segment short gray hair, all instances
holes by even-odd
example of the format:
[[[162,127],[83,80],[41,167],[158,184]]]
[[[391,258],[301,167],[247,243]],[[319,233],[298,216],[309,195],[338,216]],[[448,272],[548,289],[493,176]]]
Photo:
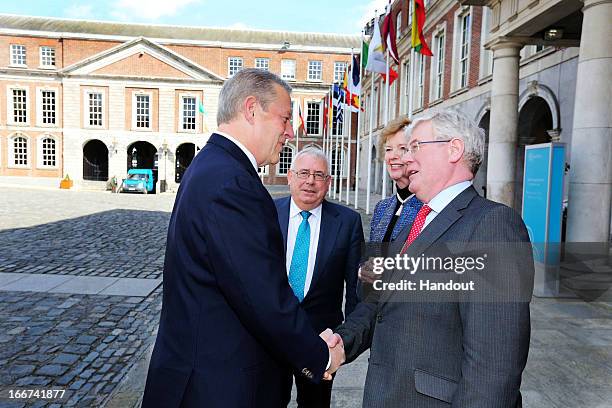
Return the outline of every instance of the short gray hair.
[[[261,105],[265,111],[269,103],[273,101],[276,96],[275,83],[291,94],[291,87],[279,77],[273,73],[264,70],[253,68],[239,70],[234,76],[226,81],[220,92],[218,104],[217,125],[231,122],[238,114],[242,109],[241,105],[248,96],[254,96]]]
[[[481,164],[484,156],[485,138],[485,132],[463,113],[453,109],[441,109],[428,112],[416,118],[409,127],[408,131],[410,135],[414,129],[420,124],[424,122],[431,122],[434,132],[434,140],[440,140],[456,138],[463,140],[465,149],[464,154],[464,159],[473,175],[475,175]]]
[[[295,164],[298,159],[304,156],[310,156],[318,159],[324,162],[326,166],[326,173],[329,173],[330,165],[329,160],[326,154],[320,149],[314,146],[310,146],[305,148],[297,153],[294,157],[291,163],[290,169],[296,171]]]

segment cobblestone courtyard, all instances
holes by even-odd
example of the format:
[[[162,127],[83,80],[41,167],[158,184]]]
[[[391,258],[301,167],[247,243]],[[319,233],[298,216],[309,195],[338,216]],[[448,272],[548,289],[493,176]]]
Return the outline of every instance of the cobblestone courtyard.
[[[171,194],[141,196],[90,192],[36,190],[4,188],[0,203],[0,407],[45,406],[53,407],[68,406],[88,407],[106,405],[110,407],[129,407],[137,405],[144,385],[149,354],[157,326],[161,304],[161,274],[167,225],[174,198]],[[522,389],[525,407],[612,407],[612,305],[602,302],[586,302],[569,299],[535,299],[532,303],[532,339],[528,364],[524,374]],[[367,363],[367,354],[340,370],[334,385],[333,407],[360,407]],[[18,401],[6,399],[8,389],[49,388],[67,390],[62,400],[48,401],[42,400]],[[370,221],[364,215],[364,225]]]

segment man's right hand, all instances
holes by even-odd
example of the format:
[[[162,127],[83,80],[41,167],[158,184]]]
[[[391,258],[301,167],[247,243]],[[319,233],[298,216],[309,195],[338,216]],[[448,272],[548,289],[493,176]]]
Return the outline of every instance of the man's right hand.
[[[324,374],[323,379],[326,380],[332,380],[333,378],[332,373],[333,375],[344,362],[345,362],[346,358],[344,350],[344,345],[341,337],[330,329],[326,329],[325,331],[320,334],[320,336],[327,344],[329,349],[330,357],[330,365]]]
[[[360,266],[358,272],[358,276],[360,280],[364,283],[373,284],[377,280],[381,279],[381,274],[374,273],[373,258],[370,258]]]

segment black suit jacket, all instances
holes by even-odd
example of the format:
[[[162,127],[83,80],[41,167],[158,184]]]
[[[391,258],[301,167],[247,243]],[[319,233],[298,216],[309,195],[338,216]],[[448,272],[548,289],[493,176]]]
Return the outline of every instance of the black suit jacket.
[[[159,329],[149,369],[142,407],[250,407],[279,407],[284,386],[284,372],[289,366],[316,382],[322,378],[329,356],[326,344],[312,327],[289,286],[286,272],[284,246],[274,203],[245,154],[231,141],[220,135],[213,134],[204,148],[199,152],[186,172],[177,195],[169,225],[163,277],[163,302]]]
[[[473,187],[469,187],[453,200],[422,232],[409,248],[407,256],[438,256],[436,250],[442,247],[453,248],[459,252],[473,245],[482,253],[488,253],[488,266],[478,284],[486,284],[489,278],[495,278],[512,284],[517,283],[522,292],[517,301],[496,301],[492,298],[480,301],[470,298],[470,293],[456,302],[451,298],[438,299],[436,293],[430,292],[419,298],[409,292],[375,291],[376,297],[360,304],[337,331],[343,339],[348,362],[370,347],[370,356],[363,403],[363,407],[376,408],[412,407],[416,408],[453,407],[488,408],[521,406],[520,388],[522,372],[526,364],[530,338],[530,323],[529,302],[533,286],[533,261],[527,232],[521,217],[511,208],[479,197]],[[518,257],[511,256],[499,248],[507,243],[526,247],[527,252]],[[390,253],[398,253],[406,239],[411,225],[399,234],[390,249]],[[384,280],[396,282],[407,276],[393,270]],[[458,276],[451,271],[448,277],[458,280]]]
[[[317,252],[312,281],[309,290],[301,304],[315,330],[320,332],[328,328],[334,328],[344,320],[342,309],[343,291],[346,285],[345,300],[345,314],[349,315],[355,308],[358,301],[356,292],[357,278],[357,273],[361,252],[361,247],[364,241],[362,224],[360,214],[347,207],[329,202],[324,200],[322,204],[321,223]],[[285,197],[275,200],[278,215],[278,219],[284,239],[285,249],[287,245],[287,236],[291,197]]]

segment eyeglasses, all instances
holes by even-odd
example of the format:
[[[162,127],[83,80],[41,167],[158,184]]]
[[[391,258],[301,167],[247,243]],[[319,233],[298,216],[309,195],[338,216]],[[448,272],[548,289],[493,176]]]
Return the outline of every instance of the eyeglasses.
[[[308,179],[311,175],[313,176],[315,181],[323,181],[329,178],[329,176],[324,173],[319,171],[315,172],[311,172],[308,170],[301,170],[297,171],[291,170],[298,178],[303,179]]]
[[[419,141],[412,143],[406,148],[405,153],[409,153],[413,155],[420,150],[420,146],[422,145],[438,143],[446,143],[451,141],[453,139],[450,139],[446,140],[441,140],[423,141]]]

